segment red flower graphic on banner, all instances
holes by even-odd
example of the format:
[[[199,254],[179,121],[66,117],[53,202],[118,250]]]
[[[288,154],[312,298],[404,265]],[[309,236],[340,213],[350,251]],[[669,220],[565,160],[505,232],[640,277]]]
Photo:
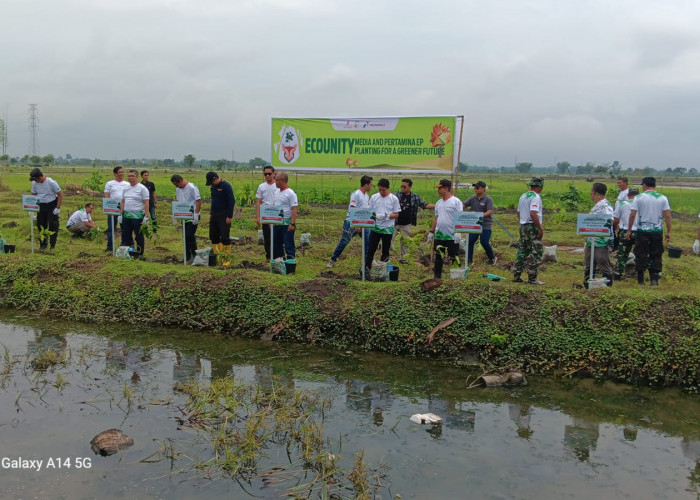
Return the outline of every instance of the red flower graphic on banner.
[[[451,142],[451,135],[449,127],[441,123],[434,125],[431,134],[430,140],[433,147],[443,147]]]

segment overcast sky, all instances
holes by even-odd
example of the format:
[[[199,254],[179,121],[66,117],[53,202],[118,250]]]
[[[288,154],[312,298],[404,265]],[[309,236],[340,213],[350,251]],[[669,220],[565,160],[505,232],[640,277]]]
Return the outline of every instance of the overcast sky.
[[[111,158],[176,158],[192,153],[198,158],[230,158],[234,149],[237,161],[259,156],[270,159],[270,117],[377,116],[465,114],[462,162],[495,166],[512,165],[516,158],[543,167],[565,159],[573,164],[619,160],[625,166],[700,167],[700,3],[696,0],[577,0],[433,0],[428,2],[407,0],[1,0],[0,106],[7,106],[10,154],[20,156],[28,152],[28,103],[38,103],[40,154]]]

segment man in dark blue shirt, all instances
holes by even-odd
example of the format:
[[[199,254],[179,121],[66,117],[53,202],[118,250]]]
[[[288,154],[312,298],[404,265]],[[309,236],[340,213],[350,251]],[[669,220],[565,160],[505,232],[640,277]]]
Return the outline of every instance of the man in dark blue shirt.
[[[230,251],[230,229],[235,203],[235,199],[231,185],[226,181],[220,178],[216,172],[211,171],[206,174],[206,186],[211,186],[211,215],[209,229],[209,236],[215,253]]]

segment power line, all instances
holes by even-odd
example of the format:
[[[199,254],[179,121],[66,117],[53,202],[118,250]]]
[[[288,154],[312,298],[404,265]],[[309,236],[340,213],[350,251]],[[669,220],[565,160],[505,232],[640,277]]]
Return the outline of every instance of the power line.
[[[38,135],[38,104],[29,104],[29,154],[34,156],[39,155],[40,150],[39,146]]]

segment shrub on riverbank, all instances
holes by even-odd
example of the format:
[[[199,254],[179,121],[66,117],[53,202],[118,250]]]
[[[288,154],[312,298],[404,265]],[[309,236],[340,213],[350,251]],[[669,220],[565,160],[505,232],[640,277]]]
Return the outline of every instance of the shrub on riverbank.
[[[432,291],[424,291],[418,282],[382,283],[361,283],[353,279],[321,278],[303,281],[294,276],[282,277],[251,270],[224,271],[168,265],[153,266],[143,262],[103,260],[92,258],[74,261],[48,256],[22,257],[8,256],[0,262],[0,306],[37,311],[43,315],[90,322],[121,322],[136,325],[177,326],[281,341],[308,342],[339,349],[350,347],[382,351],[399,355],[444,357],[462,359],[473,356],[491,366],[521,368],[537,373],[587,376],[613,379],[637,384],[695,386],[700,382],[700,299],[696,292],[670,294],[655,290],[613,288],[595,291],[549,290],[508,283],[473,280],[446,283]],[[454,316],[455,322],[436,333],[433,343],[426,342],[426,335],[439,323]]]

